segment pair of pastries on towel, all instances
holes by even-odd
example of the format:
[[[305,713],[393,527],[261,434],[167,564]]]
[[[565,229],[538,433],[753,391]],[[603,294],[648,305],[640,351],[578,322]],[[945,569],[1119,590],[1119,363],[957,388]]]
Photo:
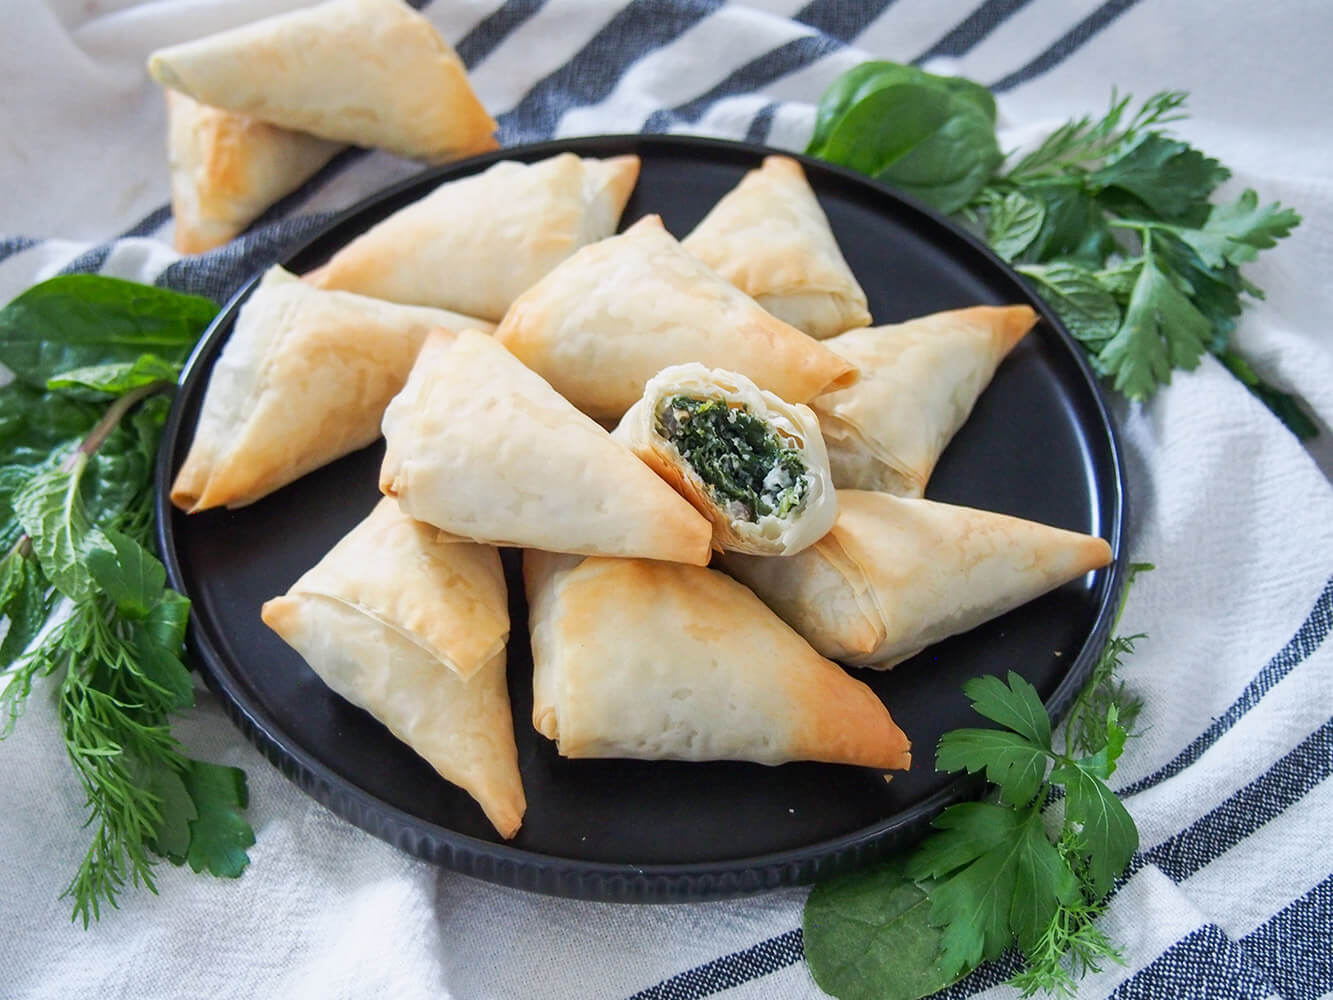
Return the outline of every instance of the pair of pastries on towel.
[[[147,66],[152,77],[168,89],[168,145],[178,249],[191,254],[217,246],[239,233],[273,203],[308,179],[347,144],[379,148],[410,158],[439,163],[495,148],[495,123],[473,92],[461,60],[426,18],[400,0],[331,0],[152,53]]]

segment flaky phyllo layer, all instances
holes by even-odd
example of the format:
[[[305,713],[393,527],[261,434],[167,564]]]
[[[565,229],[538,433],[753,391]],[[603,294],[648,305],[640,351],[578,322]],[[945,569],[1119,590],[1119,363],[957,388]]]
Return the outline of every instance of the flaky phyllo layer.
[[[790,404],[739,374],[694,363],[666,368],[648,382],[641,399],[626,414],[614,434],[697,508],[713,525],[713,548],[762,555],[787,555],[801,550],[829,529],[836,514],[836,501],[824,445],[813,411],[803,405]]]

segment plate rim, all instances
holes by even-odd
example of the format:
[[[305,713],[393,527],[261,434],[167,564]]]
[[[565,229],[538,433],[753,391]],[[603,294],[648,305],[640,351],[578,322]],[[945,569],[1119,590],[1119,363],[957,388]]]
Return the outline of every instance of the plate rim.
[[[192,601],[186,644],[193,664],[242,734],[295,785],[341,818],[419,858],[497,884],[557,896],[615,902],[668,902],[726,898],[809,882],[860,867],[916,840],[944,807],[974,796],[984,784],[979,776],[961,776],[913,806],[850,833],[783,850],[725,860],[645,864],[582,860],[472,837],[411,814],[338,775],[289,739],[277,721],[240,694],[223,657],[204,635]],[[612,133],[547,140],[507,147],[420,171],[391,183],[338,212],[248,277],[219,309],[184,364],[155,458],[155,539],[172,588],[189,598],[171,527],[173,509],[169,499],[172,460],[184,415],[180,401],[200,375],[200,362],[272,263],[289,264],[331,233],[410,189],[473,174],[502,159],[538,160],[562,152],[602,156],[617,155],[648,147],[679,155],[694,150],[756,160],[773,154],[793,158],[807,171],[825,172],[896,203],[960,240],[1027,292],[1029,302],[1075,362],[1111,463],[1104,471],[1113,503],[1103,533],[1113,552],[1108,581],[1092,628],[1044,706],[1054,722],[1064,716],[1108,641],[1129,568],[1122,552],[1128,511],[1124,456],[1119,429],[1088,360],[1065,326],[1025,279],[975,235],[918,200],[848,168],[775,147],[713,137],[634,133]]]

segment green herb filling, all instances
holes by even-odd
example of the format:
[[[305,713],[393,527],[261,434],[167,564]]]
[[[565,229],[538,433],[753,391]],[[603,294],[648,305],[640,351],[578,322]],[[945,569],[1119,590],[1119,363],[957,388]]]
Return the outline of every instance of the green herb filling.
[[[710,497],[736,519],[755,523],[761,515],[784,517],[803,509],[810,488],[805,465],[798,449],[787,446],[776,432],[743,407],[733,407],[722,401],[676,396],[657,409],[656,432],[673,444],[709,489]]]

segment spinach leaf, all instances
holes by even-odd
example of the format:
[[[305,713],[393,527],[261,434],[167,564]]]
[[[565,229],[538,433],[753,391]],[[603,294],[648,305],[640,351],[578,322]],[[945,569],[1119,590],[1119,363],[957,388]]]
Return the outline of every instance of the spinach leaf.
[[[48,380],[72,369],[136,361],[147,352],[175,365],[183,362],[216,312],[218,306],[207,299],[99,275],[68,275],[49,280],[25,291],[0,311],[0,360],[20,380],[35,389],[45,388]]]
[[[855,169],[901,189],[942,212],[955,212],[969,202],[985,185],[1002,159],[991,121],[972,98],[933,83],[897,82],[872,90],[847,109],[834,124],[819,153],[824,159]]]
[[[854,106],[876,90],[902,83],[939,88],[973,104],[993,126],[996,115],[995,100],[988,89],[970,80],[958,77],[943,77],[927,73],[913,66],[885,61],[872,61],[861,64],[839,77],[822,96],[818,107],[814,133],[806,152],[811,155],[825,157],[824,149],[837,123]]]
[[[69,370],[48,379],[47,388],[53,390],[81,390],[89,394],[90,398],[99,399],[107,395],[120,395],[138,388],[160,382],[175,382],[180,375],[180,365],[165,360],[154,354],[146,353],[132,361],[86,366]]]
[[[53,451],[81,440],[95,424],[99,415],[97,408],[55,393],[35,390],[19,382],[12,382],[0,388],[0,465],[20,465],[31,466],[45,463]]]
[[[944,988],[959,977],[945,972],[941,961],[942,929],[929,922],[930,900],[928,893],[903,874],[900,863],[816,885],[807,900],[803,921],[805,955],[813,977],[822,990],[842,1000],[915,1000]]]

